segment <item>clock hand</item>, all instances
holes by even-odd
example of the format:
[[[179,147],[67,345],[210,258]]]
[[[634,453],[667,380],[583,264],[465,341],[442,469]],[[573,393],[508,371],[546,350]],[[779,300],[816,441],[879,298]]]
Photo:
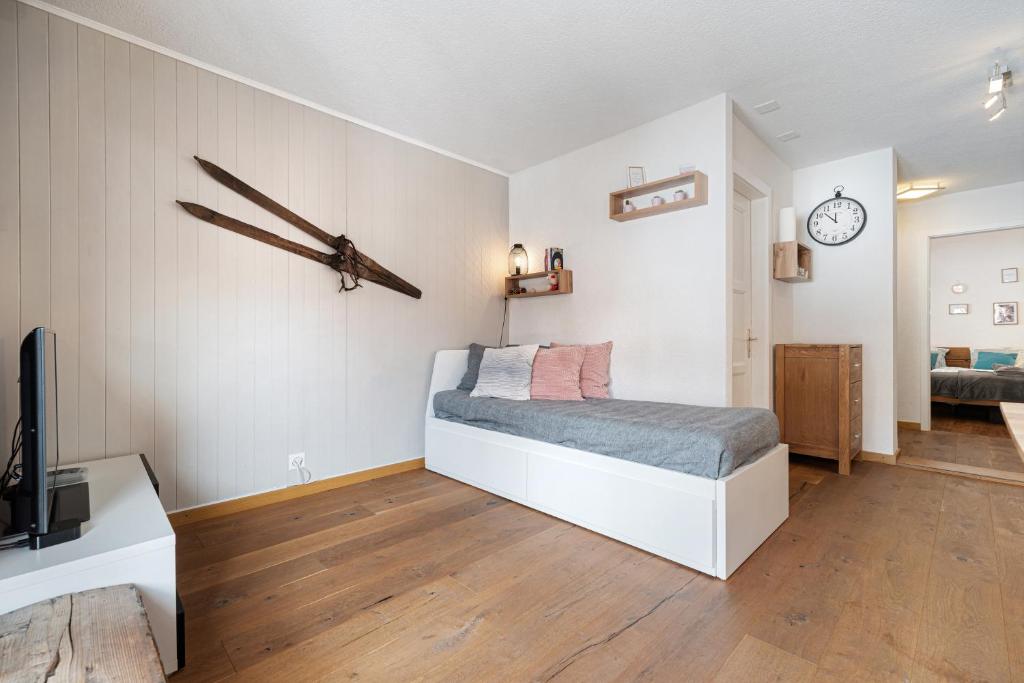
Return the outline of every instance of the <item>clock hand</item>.
[[[826,212],[822,212],[830,219],[834,221],[833,222],[837,224],[837,219],[831,216]]]

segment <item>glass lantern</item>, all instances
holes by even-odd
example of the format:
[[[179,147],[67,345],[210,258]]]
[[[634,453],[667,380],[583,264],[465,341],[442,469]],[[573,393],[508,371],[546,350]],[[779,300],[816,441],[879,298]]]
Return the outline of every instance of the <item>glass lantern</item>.
[[[509,253],[508,260],[508,267],[509,275],[523,275],[528,273],[528,256],[526,251],[521,243],[515,243]]]

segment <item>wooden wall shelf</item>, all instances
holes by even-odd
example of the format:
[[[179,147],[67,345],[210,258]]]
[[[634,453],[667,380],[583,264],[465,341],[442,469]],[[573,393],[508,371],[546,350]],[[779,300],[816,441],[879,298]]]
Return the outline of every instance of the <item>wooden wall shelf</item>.
[[[774,255],[773,264],[773,277],[778,280],[791,283],[809,282],[812,278],[812,250],[796,241],[774,243],[773,251]]]
[[[572,270],[561,269],[553,271],[544,271],[519,275],[505,276],[505,290],[507,298],[531,298],[535,297],[565,294],[571,294],[573,290],[572,275]],[[509,291],[520,287],[520,281],[530,279],[545,278],[555,273],[558,277],[558,289],[514,294],[508,294]]]
[[[690,208],[707,204],[707,176],[699,171],[691,171],[671,177],[646,183],[642,185],[616,191],[609,194],[609,218],[623,222]],[[638,208],[630,212],[623,212],[625,200],[632,198],[693,183],[692,197],[677,201],[666,201],[663,205]]]

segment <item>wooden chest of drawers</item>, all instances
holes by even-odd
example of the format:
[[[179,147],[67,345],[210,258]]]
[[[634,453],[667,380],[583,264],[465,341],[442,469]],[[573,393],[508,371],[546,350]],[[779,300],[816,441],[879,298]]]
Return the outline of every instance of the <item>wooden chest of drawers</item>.
[[[821,344],[781,344],[775,346],[775,411],[780,423],[781,441],[788,444],[791,452],[838,460],[839,474],[850,474],[850,461],[861,452],[863,415],[862,394],[862,346],[850,344],[827,345]]]

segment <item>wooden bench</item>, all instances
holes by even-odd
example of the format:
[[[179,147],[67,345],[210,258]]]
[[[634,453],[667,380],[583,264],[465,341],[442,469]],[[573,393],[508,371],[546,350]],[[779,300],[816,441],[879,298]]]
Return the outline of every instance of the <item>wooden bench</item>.
[[[141,597],[133,585],[120,585],[68,594],[35,603],[0,616],[0,681],[118,681],[143,683],[166,680]]]

